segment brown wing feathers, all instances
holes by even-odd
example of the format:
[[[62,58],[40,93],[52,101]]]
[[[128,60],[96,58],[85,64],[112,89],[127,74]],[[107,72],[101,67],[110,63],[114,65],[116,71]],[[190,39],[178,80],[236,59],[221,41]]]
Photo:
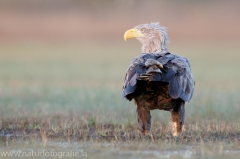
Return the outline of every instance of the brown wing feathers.
[[[192,96],[194,88],[194,82],[192,76],[189,62],[186,58],[176,55],[168,53],[158,54],[142,54],[136,57],[132,62],[127,72],[123,88],[122,96],[130,100],[133,98],[132,96],[136,88],[137,84],[139,80],[144,80],[164,82],[169,82],[169,92],[171,97],[175,99],[180,98],[185,101],[189,101]],[[159,72],[157,66],[146,66],[145,62],[149,59],[157,60],[163,67]]]

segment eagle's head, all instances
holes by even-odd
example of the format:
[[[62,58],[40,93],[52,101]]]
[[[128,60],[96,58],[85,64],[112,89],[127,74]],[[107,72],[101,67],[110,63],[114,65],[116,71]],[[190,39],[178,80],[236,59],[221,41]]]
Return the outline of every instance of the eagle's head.
[[[151,53],[164,51],[168,51],[168,42],[169,42],[166,30],[165,28],[159,25],[159,23],[151,23],[149,24],[141,24],[137,26],[132,29],[127,30],[124,35],[124,39],[125,41],[130,38],[135,38],[139,40],[142,44],[142,52],[145,53]]]

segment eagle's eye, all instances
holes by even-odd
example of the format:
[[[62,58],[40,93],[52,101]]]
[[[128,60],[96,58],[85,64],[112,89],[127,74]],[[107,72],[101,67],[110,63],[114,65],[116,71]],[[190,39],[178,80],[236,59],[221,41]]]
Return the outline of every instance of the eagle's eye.
[[[146,28],[141,28],[141,30],[140,28],[141,32],[145,32]]]

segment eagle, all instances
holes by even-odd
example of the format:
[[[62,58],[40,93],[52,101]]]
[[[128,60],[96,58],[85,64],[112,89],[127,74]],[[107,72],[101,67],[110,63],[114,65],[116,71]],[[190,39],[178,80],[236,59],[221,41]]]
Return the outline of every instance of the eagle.
[[[136,106],[138,128],[144,136],[151,131],[151,116],[150,111],[156,109],[168,111],[170,112],[170,123],[173,136],[178,136],[182,131],[185,118],[185,102],[189,102],[193,95],[195,83],[193,77],[190,66],[190,62],[187,58],[168,52],[168,45],[169,41],[166,28],[161,26],[159,23],[152,23],[148,24],[142,24],[138,25],[132,29],[127,30],[124,35],[124,40],[135,38],[143,45],[141,49],[142,53],[134,58],[127,70],[122,91],[122,97],[130,101],[133,99]]]

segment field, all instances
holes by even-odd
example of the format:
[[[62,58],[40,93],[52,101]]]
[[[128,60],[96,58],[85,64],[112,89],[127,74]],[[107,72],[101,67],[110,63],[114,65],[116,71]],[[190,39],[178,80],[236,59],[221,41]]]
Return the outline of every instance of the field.
[[[82,158],[86,153],[88,158],[147,158],[154,158],[158,157],[167,158],[238,158],[240,154],[240,83],[239,62],[240,56],[239,51],[240,47],[236,44],[208,44],[204,43],[196,44],[183,43],[170,45],[171,52],[190,58],[196,85],[194,96],[191,102],[186,104],[186,118],[185,131],[178,137],[172,137],[169,125],[169,113],[156,110],[152,112],[153,121],[152,136],[142,136],[137,130],[135,108],[134,104],[121,98],[121,89],[126,70],[132,58],[140,53],[140,44],[132,41],[126,43],[118,41],[93,41],[88,41],[69,44],[48,43],[14,43],[0,42],[0,144],[1,158],[3,152],[28,152],[51,151],[59,154],[53,158],[59,158],[60,152],[67,152],[72,151],[82,153]],[[22,156],[17,158],[26,158]]]

